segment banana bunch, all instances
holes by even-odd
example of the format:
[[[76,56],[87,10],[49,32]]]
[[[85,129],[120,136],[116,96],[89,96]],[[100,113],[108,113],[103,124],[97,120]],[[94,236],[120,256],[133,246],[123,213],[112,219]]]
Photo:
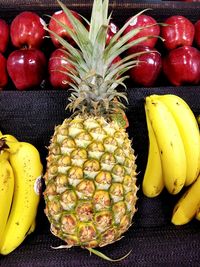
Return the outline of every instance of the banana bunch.
[[[35,230],[37,208],[39,203],[40,197],[41,180],[43,167],[41,163],[39,153],[35,147],[29,143],[25,142],[19,142],[13,135],[2,135],[0,131],[0,209],[1,213],[0,220],[0,254],[7,255],[15,249],[22,243],[26,236]]]
[[[191,186],[188,190],[187,197],[183,197],[184,200],[180,200],[174,209],[172,220],[173,224],[184,224],[188,220],[184,219],[183,220],[184,206],[188,213],[186,216],[188,219],[195,216],[200,219],[200,194],[195,192],[200,189],[200,178],[197,179],[200,171],[200,135],[197,120],[189,106],[182,98],[172,94],[167,94],[163,95],[151,95],[146,97],[145,102],[145,109],[148,133],[149,137],[149,147],[147,163],[142,184],[142,189],[145,196],[152,197],[157,197],[161,192],[165,186],[169,193],[174,195],[180,193],[184,186]],[[195,206],[190,210],[191,205]]]

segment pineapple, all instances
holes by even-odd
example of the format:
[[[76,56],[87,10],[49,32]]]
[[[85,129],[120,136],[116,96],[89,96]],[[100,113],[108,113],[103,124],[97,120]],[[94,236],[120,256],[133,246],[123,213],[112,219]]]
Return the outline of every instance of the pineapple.
[[[64,48],[68,60],[74,65],[76,69],[67,69],[65,74],[70,75],[72,81],[71,85],[72,89],[68,107],[72,113],[71,117],[64,120],[61,125],[56,126],[49,147],[46,172],[44,176],[46,188],[44,193],[45,203],[45,213],[51,223],[51,232],[56,236],[65,241],[67,247],[78,246],[89,249],[105,246],[119,240],[124,232],[131,226],[133,216],[136,211],[137,194],[135,157],[131,142],[125,130],[115,119],[115,113],[123,111],[124,105],[121,100],[126,99],[125,93],[116,90],[118,85],[124,85],[123,81],[128,77],[124,73],[138,61],[134,59],[138,54],[123,58],[120,62],[112,64],[113,60],[132,45],[145,39],[143,37],[127,45],[127,40],[140,31],[140,28],[124,36],[122,34],[127,25],[126,23],[113,38],[108,46],[106,46],[106,34],[110,18],[108,14],[108,0],[94,0],[89,31],[75,18],[64,4],[59,2],[62,8],[69,18],[75,30],[66,29],[71,35],[79,48],[72,46],[54,33]]]

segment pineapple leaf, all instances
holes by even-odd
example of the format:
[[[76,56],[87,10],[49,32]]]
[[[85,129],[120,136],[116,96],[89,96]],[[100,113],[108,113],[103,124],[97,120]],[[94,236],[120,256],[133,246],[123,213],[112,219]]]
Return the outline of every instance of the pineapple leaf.
[[[125,44],[118,49],[110,55],[110,57],[105,58],[105,61],[106,65],[112,64],[110,63],[116,58],[114,57],[118,56],[127,50],[131,47],[140,43],[147,40],[156,37],[154,36],[144,36],[146,37],[142,37],[135,39],[137,40],[134,40],[129,43]]]
[[[109,44],[107,48],[109,50],[113,45],[113,44],[117,42],[117,41],[121,36],[124,31],[128,26],[130,23],[130,21],[134,21],[138,16],[147,11],[151,9],[145,9],[143,10],[142,11],[138,13],[126,22],[122,28],[120,29],[119,30],[112,38],[110,43]]]
[[[159,38],[159,36],[146,36],[137,38],[137,39],[130,42],[128,42],[129,40],[137,34],[143,29],[147,27],[139,27],[129,32],[125,35],[120,38],[117,43],[113,43],[113,46],[108,49],[108,46],[105,50],[104,56],[106,64],[111,64],[112,60],[115,58],[114,55],[119,55],[131,47],[139,43],[148,40],[146,39],[156,38],[154,37]],[[121,50],[122,47],[126,48],[123,50]],[[120,54],[119,52],[120,50]],[[141,39],[142,38],[144,39]]]
[[[108,7],[108,0],[104,0],[103,4],[102,1],[103,0],[94,0],[93,5],[91,17],[90,27],[89,34],[89,38],[93,46],[94,46],[98,32],[101,26],[103,25],[107,25]]]
[[[96,73],[102,76],[103,76],[104,67],[103,56],[104,51],[105,47],[107,31],[107,26],[103,25],[102,25],[97,35],[94,46],[92,58],[93,66],[92,64],[92,69],[96,70]]]
[[[119,75],[123,73],[123,69],[124,71],[128,66],[132,67],[138,63],[140,61],[136,60],[133,60],[129,61],[125,63],[121,64],[118,66],[117,67],[117,63],[115,67],[114,66],[112,72],[110,69],[107,74],[106,76],[105,74],[105,80],[109,80],[113,78],[115,75]]]
[[[88,66],[86,65],[84,60],[83,59],[81,52],[77,49],[75,48],[64,39],[54,32],[50,30],[46,27],[45,26],[45,30],[46,30],[51,33],[56,37],[57,40],[58,38],[59,43],[69,51],[70,51],[71,54],[73,54],[73,58],[76,58],[77,62],[81,65],[86,66],[84,67]]]
[[[46,16],[50,18],[53,20],[60,26],[64,29],[66,30],[66,31],[72,38],[75,42],[76,43],[78,44],[78,40],[75,33],[74,32],[70,27],[66,27],[66,25],[62,22],[56,18],[52,16],[48,15]]]
[[[112,89],[114,89],[120,85],[126,89],[126,84],[122,82],[125,80],[130,77],[127,75],[127,76],[123,76],[122,78],[114,80],[113,81],[110,87]]]
[[[109,0],[104,0],[102,8],[102,18],[103,24],[106,24],[106,26],[109,22],[108,16],[108,12]]]
[[[85,27],[72,13],[63,3],[58,0],[58,2],[65,13],[68,17],[75,30],[71,36],[77,44],[81,50],[83,54],[84,59],[87,60],[91,57],[92,49],[92,45],[89,38],[89,34],[87,29]],[[70,27],[64,26],[65,30],[66,29]]]

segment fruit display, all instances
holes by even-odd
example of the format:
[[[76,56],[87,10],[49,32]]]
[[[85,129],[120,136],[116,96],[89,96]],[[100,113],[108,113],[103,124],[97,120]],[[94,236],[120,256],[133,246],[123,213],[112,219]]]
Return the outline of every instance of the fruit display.
[[[199,262],[200,180],[200,112],[199,98],[200,74],[199,19],[198,12],[200,4],[162,3],[109,2],[108,0],[95,0],[86,4],[79,1],[38,3],[30,0],[34,4],[29,3],[13,8],[11,3],[6,3],[0,13],[0,38],[4,47],[0,52],[0,127],[3,133],[14,133],[16,137],[0,133],[0,266],[61,266],[65,264],[72,266],[105,266],[105,261],[120,261],[127,266],[153,266],[157,265],[187,266],[194,265]],[[5,25],[7,29],[1,37],[1,31]],[[155,254],[159,256],[155,261]]]
[[[26,236],[35,230],[37,209],[40,200],[41,180],[43,168],[38,150],[32,145],[30,143],[18,141],[14,136],[6,134],[8,135],[0,135],[0,152],[1,150],[0,159],[1,166],[0,173],[0,186],[1,190],[0,199],[1,210],[0,229],[0,254],[7,255],[17,248],[24,240]]]

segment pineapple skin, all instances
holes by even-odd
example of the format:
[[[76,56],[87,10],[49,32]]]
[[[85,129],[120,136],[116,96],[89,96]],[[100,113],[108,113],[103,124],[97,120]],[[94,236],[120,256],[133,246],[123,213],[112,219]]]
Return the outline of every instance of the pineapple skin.
[[[65,241],[69,247],[74,246],[80,246],[84,248],[88,248],[101,247],[119,240],[124,232],[131,226],[132,218],[136,211],[137,192],[136,177],[136,168],[134,152],[131,146],[131,142],[126,131],[115,122],[109,122],[103,117],[99,117],[83,115],[78,115],[73,118],[65,119],[62,124],[55,127],[55,131],[49,146],[49,153],[47,157],[47,165],[46,172],[44,176],[46,188],[44,192],[45,205],[45,213],[51,225],[51,232],[56,236]]]

